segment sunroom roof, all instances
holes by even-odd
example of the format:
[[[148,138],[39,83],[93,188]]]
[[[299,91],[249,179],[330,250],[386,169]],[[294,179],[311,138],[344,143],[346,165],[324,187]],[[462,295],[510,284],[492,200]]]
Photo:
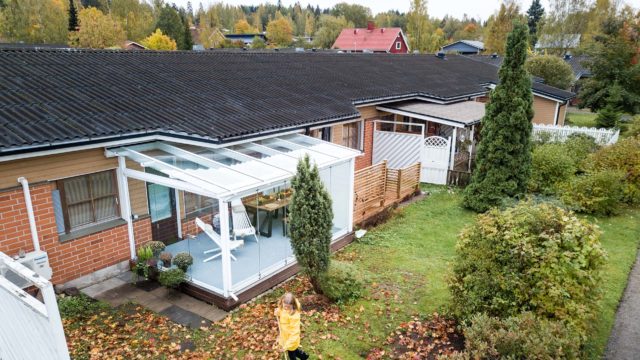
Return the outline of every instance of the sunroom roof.
[[[359,151],[299,134],[293,134],[220,148],[159,141],[137,145],[114,148],[108,150],[113,156],[122,156],[143,166],[161,173],[170,179],[176,188],[220,199],[227,199],[249,191],[292,178],[295,174],[298,160],[308,154],[311,160],[320,168],[324,168],[359,155]],[[160,182],[165,180],[147,174],[144,180],[153,182],[153,177]],[[136,171],[129,171],[127,176],[134,177]]]

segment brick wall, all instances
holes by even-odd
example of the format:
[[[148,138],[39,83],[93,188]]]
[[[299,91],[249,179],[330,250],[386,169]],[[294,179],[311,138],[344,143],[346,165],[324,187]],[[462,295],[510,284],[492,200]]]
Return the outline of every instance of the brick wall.
[[[365,120],[364,124],[363,151],[363,155],[356,158],[355,163],[355,169],[356,171],[367,167],[372,165],[373,136],[373,130],[374,124],[373,119],[368,119],[370,120]]]
[[[48,253],[53,273],[52,281],[56,284],[61,284],[79,277],[118,263],[130,257],[129,243],[126,224],[79,238],[60,243],[56,226],[51,193],[54,188],[52,183],[31,185],[31,195],[41,249]],[[0,192],[0,251],[12,256],[22,249],[28,252],[33,251],[33,247],[22,187]],[[134,224],[134,235],[138,246],[151,240],[150,217],[137,220]]]
[[[188,239],[190,234],[194,236],[200,233],[201,229],[196,226],[195,222],[195,218],[190,218],[188,219],[182,219],[181,221],[182,235],[184,239]],[[211,225],[213,214],[204,214],[198,217],[206,223]]]

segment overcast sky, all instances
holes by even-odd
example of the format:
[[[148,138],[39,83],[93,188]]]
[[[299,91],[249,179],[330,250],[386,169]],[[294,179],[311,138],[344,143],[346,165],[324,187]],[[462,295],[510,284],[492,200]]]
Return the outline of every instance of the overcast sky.
[[[466,14],[471,17],[479,18],[486,20],[493,12],[499,8],[500,0],[428,0],[428,12],[430,16],[441,18],[445,15],[449,14],[459,18]],[[370,7],[374,15],[377,13],[389,10],[397,10],[404,12],[409,10],[410,0],[303,0],[299,0],[304,7],[307,4],[318,5],[322,8],[328,8],[340,2],[356,3]],[[224,3],[239,5],[256,5],[260,3],[277,3],[277,0],[225,0]],[[201,1],[206,8],[206,4],[221,2],[214,0],[191,0],[194,10],[198,9],[198,5]],[[623,0],[623,2],[631,5],[636,8],[640,8],[640,0]],[[175,3],[180,6],[185,6],[189,0],[164,0],[169,3]],[[525,10],[529,7],[531,0],[519,0],[521,7]],[[283,5],[293,4],[298,0],[282,0]],[[548,0],[542,1],[544,7],[548,9]]]

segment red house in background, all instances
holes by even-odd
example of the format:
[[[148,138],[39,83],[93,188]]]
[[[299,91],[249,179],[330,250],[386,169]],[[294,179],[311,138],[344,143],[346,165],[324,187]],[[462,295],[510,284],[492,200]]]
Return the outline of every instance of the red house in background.
[[[401,28],[376,28],[373,21],[369,21],[367,28],[344,28],[331,48],[351,52],[362,52],[369,51],[374,52],[397,53],[408,53],[409,49],[407,40]]]

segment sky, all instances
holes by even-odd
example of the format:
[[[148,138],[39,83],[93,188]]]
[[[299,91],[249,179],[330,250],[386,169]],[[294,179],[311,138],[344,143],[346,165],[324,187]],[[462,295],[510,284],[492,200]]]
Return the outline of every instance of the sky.
[[[440,18],[448,14],[460,19],[465,13],[470,17],[478,18],[486,20],[492,13],[498,9],[501,2],[500,0],[428,0],[427,8],[430,16]],[[377,13],[389,10],[398,10],[406,13],[409,9],[410,0],[297,0],[282,0],[282,4],[286,6],[294,3],[298,1],[304,6],[308,3],[314,5],[318,5],[322,8],[328,8],[340,2],[357,3],[371,8],[374,15]],[[194,10],[198,9],[198,5],[201,1],[204,6],[211,3],[222,2],[237,5],[255,5],[268,2],[276,4],[278,0],[191,0]],[[640,8],[640,0],[622,0],[635,8]],[[179,6],[185,6],[189,0],[165,0],[166,2],[175,3]],[[530,0],[519,0],[521,7],[525,10],[528,8],[531,2]],[[548,0],[542,1],[544,7],[548,8]]]

